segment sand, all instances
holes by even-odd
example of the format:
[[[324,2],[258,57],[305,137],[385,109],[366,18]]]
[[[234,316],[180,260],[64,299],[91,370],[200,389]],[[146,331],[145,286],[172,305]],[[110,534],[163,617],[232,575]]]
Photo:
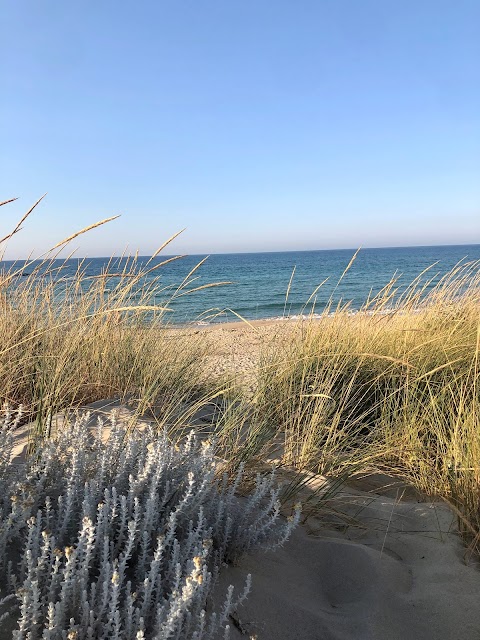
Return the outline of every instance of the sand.
[[[217,376],[227,375],[232,376],[239,382],[246,386],[252,392],[254,388],[254,382],[255,370],[259,362],[262,350],[272,345],[279,345],[281,341],[300,329],[302,323],[290,321],[259,320],[248,323],[242,322],[234,322],[202,327],[199,331],[206,334],[209,349],[208,364],[208,371],[210,375]]]
[[[414,639],[437,640],[467,640],[480,637],[480,613],[478,609],[478,595],[480,591],[480,570],[473,560],[465,564],[465,549],[455,529],[455,518],[446,505],[436,503],[400,502],[394,498],[356,491],[351,502],[368,505],[358,517],[358,525],[343,532],[325,527],[321,522],[314,520],[299,528],[283,548],[274,552],[256,553],[243,559],[238,567],[226,567],[221,577],[221,590],[231,583],[241,588],[247,574],[252,573],[253,583],[252,591],[245,604],[240,607],[232,624],[232,638],[253,637],[264,640],[401,640]]]
[[[252,573],[253,586],[249,597],[231,619],[231,639],[254,638],[265,640],[472,640],[480,638],[480,568],[477,560],[469,555],[457,531],[455,515],[445,503],[424,501],[412,490],[406,490],[396,481],[387,477],[360,479],[335,496],[333,508],[345,515],[337,519],[327,516],[310,518],[296,530],[284,547],[273,552],[257,552],[242,558],[237,566],[225,566],[220,576],[219,593],[223,594],[230,583],[242,590],[247,573]],[[278,327],[266,324],[254,327],[232,324],[209,330],[212,343],[212,365],[221,361],[225,371],[250,372],[258,359],[261,344],[278,331]],[[114,400],[94,403],[92,421],[97,414],[115,408],[128,418],[129,410]],[[18,435],[16,459],[21,464],[26,435],[25,427]]]

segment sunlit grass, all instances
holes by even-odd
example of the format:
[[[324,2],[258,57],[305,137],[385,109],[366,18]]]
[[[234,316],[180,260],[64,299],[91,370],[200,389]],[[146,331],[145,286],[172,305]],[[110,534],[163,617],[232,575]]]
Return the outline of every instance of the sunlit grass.
[[[394,282],[356,314],[352,314],[348,306],[327,309],[320,319],[312,317],[293,325],[287,340],[277,338],[265,347],[259,373],[252,429],[269,434],[283,465],[339,478],[379,470],[402,476],[426,495],[443,498],[451,503],[461,517],[462,527],[476,546],[480,535],[480,395],[479,391],[480,281],[478,263],[459,265],[428,291],[420,277],[401,295],[394,296]]]
[[[92,277],[86,276],[86,261],[79,260],[75,273],[71,273],[71,261],[58,259],[59,251],[64,250],[78,236],[112,220],[111,218],[90,226],[55,244],[52,250],[38,259],[19,262],[0,273],[0,402],[14,408],[22,404],[25,419],[37,421],[39,434],[48,431],[51,418],[59,411],[112,397],[127,401],[141,414],[150,409],[164,423],[179,417],[182,408],[203,395],[207,397],[212,393],[212,385],[207,384],[204,370],[206,345],[201,335],[194,336],[171,328],[168,317],[171,301],[197,290],[193,268],[173,291],[162,284],[162,266],[182,256],[152,262],[176,236],[165,242],[145,264],[135,256],[111,260],[101,275]],[[16,228],[4,238],[3,246],[20,228],[27,216],[23,216]]]

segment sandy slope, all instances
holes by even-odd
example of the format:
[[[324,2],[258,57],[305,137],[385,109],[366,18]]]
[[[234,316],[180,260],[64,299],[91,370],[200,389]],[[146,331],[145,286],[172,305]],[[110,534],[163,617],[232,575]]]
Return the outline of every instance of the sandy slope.
[[[480,612],[478,608],[478,595],[480,591],[480,572],[473,562],[464,564],[465,549],[454,529],[454,516],[445,505],[410,502],[400,502],[396,499],[357,491],[351,497],[351,511],[355,505],[367,505],[358,516],[358,526],[343,533],[325,528],[317,521],[298,529],[284,548],[275,552],[257,553],[242,560],[239,566],[226,568],[222,577],[222,589],[230,582],[240,587],[247,573],[253,575],[253,589],[248,601],[242,606],[233,625],[232,638],[253,637],[264,640],[335,640],[385,640],[389,639],[468,640],[480,637]]]

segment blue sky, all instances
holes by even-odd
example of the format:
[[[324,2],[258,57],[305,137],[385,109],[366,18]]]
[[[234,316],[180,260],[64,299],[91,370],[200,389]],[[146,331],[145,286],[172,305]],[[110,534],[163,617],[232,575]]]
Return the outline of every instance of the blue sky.
[[[0,210],[4,236],[24,210],[47,190],[48,196],[9,248],[9,256],[23,256],[32,249],[43,250],[71,232],[104,217],[121,213],[122,218],[78,241],[79,255],[111,255],[129,247],[147,255],[179,228],[188,229],[173,245],[176,251],[194,253],[467,243],[480,243],[480,5],[479,0],[254,0],[172,0],[52,2],[1,0],[2,30],[0,45],[1,100],[0,105],[0,200],[19,195],[19,201]]]

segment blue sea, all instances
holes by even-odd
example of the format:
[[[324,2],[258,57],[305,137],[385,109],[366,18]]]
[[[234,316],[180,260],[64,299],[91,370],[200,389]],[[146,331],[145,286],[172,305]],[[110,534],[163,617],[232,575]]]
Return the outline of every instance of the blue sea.
[[[194,279],[187,289],[198,287],[211,283],[227,281],[231,283],[182,296],[168,303],[172,311],[167,315],[170,321],[176,323],[196,322],[200,324],[238,320],[238,316],[251,320],[271,318],[294,317],[311,312],[313,303],[315,313],[321,313],[331,301],[334,305],[349,302],[352,311],[358,310],[367,299],[379,291],[395,276],[400,288],[407,285],[424,270],[430,268],[424,278],[434,278],[434,282],[460,262],[480,261],[480,245],[362,249],[345,275],[341,277],[354,255],[355,250],[330,250],[228,254],[211,255],[194,274]],[[155,295],[151,302],[163,304],[196,264],[206,256],[189,256],[163,266],[158,271],[164,291]],[[86,277],[98,275],[105,270],[109,258],[86,258],[84,265]],[[80,260],[75,258],[68,261],[62,272],[63,278],[73,275]],[[118,272],[122,262],[118,258],[110,266],[110,271]],[[323,282],[310,304],[305,305],[313,291]],[[164,261],[167,256],[159,256],[150,265]],[[4,261],[0,266],[8,269],[12,265]],[[148,262],[146,257],[139,260],[140,264]],[[115,279],[110,279],[109,286],[113,286]]]

